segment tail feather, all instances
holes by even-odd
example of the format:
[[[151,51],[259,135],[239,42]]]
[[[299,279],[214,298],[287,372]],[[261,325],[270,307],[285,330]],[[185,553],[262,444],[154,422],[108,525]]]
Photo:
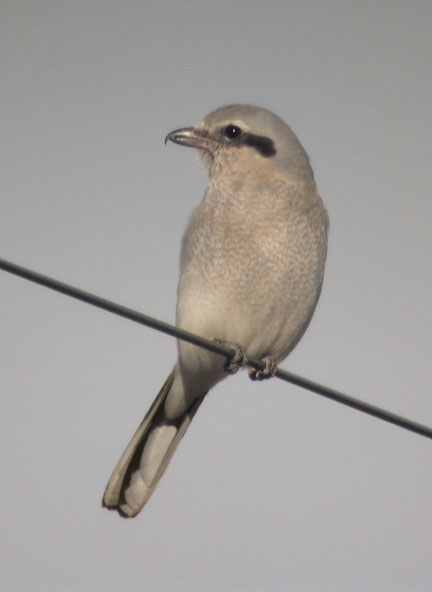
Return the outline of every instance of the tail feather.
[[[116,466],[104,492],[102,505],[110,509],[116,510],[124,517],[133,517],[138,514],[150,497],[173,455],[180,441],[202,401],[204,396],[196,399],[188,410],[175,420],[167,420],[164,410],[165,401],[173,383],[174,375],[174,369],[170,374]]]

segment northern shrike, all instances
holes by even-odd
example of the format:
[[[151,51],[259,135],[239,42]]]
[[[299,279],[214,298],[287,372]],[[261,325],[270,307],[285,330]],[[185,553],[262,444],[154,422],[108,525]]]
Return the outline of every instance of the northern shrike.
[[[178,129],[167,135],[166,140],[195,148],[201,153],[208,168],[208,185],[202,200],[193,213],[183,237],[181,252],[176,321],[178,327],[208,338],[241,345],[248,356],[266,360],[265,377],[273,374],[276,362],[283,360],[297,344],[309,324],[319,297],[323,279],[327,245],[328,216],[317,191],[308,156],[292,131],[279,117],[264,109],[247,105],[229,105],[213,111],[197,126]],[[223,357],[179,340],[177,362],[117,465],[104,493],[103,505],[127,517],[135,516],[149,499],[195,413],[210,389],[226,376]]]

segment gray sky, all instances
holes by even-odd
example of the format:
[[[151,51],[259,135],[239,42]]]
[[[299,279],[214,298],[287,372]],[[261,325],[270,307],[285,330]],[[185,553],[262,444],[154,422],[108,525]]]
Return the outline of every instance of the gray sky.
[[[229,2],[43,1],[1,0],[0,41],[3,87],[1,95],[0,256],[168,321],[174,320],[179,243],[188,216],[201,197],[207,179],[195,153],[162,143],[167,131],[192,124],[223,103],[245,102],[271,108],[291,125],[311,157],[318,186],[331,218],[329,255],[322,297],[308,332],[283,367],[432,426],[431,373],[432,333],[431,130],[432,79],[430,70],[432,6],[428,1]],[[137,519],[126,521],[100,507],[102,493],[113,468],[175,360],[175,340],[0,272],[2,349],[0,413],[1,525],[0,558],[1,590],[14,591],[317,591],[430,591],[432,583],[432,442],[276,380],[255,385],[242,373],[216,387],[201,408],[151,501]]]

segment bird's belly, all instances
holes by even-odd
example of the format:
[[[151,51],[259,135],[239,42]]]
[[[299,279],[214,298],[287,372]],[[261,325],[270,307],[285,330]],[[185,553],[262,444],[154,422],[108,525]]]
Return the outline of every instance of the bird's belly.
[[[184,244],[181,273],[178,287],[177,326],[209,339],[216,338],[237,343],[243,346],[249,356],[259,358],[270,356],[280,361],[286,357],[304,333],[317,303],[322,281],[325,258],[325,224],[313,226],[305,216],[287,220],[275,217],[270,230],[259,229],[252,232],[247,223],[238,224],[225,234],[215,223],[210,234],[192,227]],[[221,358],[185,344],[179,344],[180,361],[195,363],[210,365]]]
[[[295,290],[289,290],[289,285],[280,285],[280,281],[255,281],[252,286],[226,285],[219,285],[217,289],[205,289],[202,281],[180,289],[177,310],[177,326],[208,339],[216,338],[240,344],[251,357],[260,358],[270,356],[279,361],[286,357],[306,329],[313,312],[319,292],[307,286],[297,285]],[[179,344],[179,356],[187,365],[204,367],[210,369],[216,364],[221,366],[221,358],[210,354],[206,351],[183,342]]]

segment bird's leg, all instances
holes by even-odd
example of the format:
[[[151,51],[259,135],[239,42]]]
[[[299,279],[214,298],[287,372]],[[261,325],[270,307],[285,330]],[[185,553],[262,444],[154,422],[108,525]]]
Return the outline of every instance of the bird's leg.
[[[247,363],[247,355],[243,347],[239,344],[224,340],[216,338],[215,337],[214,341],[235,351],[232,358],[226,360],[224,367],[225,371],[231,374],[236,373],[239,369],[239,368]]]
[[[277,367],[276,361],[273,358],[267,357],[261,359],[261,361],[265,363],[265,368],[262,370],[258,370],[253,368],[249,370],[249,378],[254,381],[258,380],[259,381],[273,377],[276,373]]]

